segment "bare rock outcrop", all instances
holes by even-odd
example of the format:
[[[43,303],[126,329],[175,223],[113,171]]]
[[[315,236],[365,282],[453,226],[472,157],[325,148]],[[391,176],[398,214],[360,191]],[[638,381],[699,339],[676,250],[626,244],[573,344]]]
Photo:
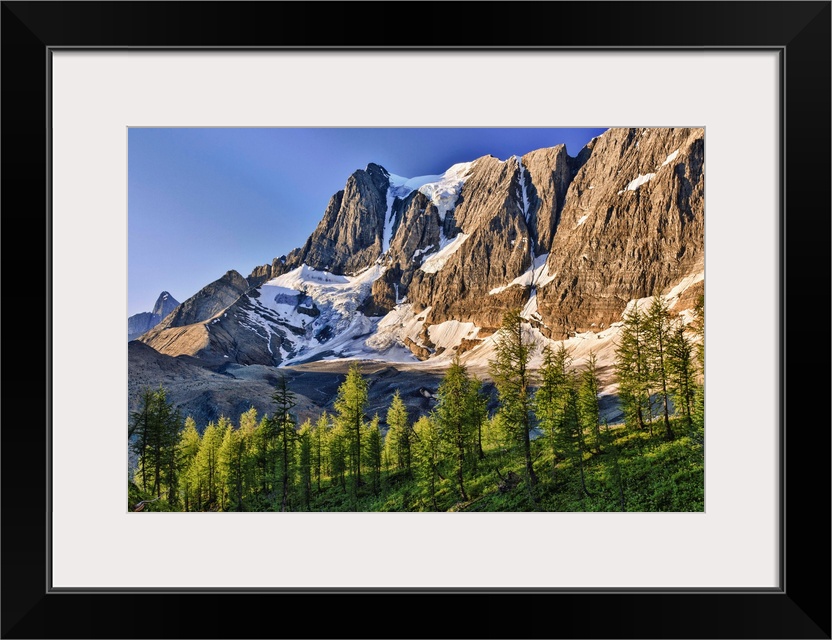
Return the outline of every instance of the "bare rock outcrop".
[[[552,281],[538,289],[538,310],[543,320],[552,330],[555,337],[618,321],[628,300],[663,292],[689,274],[704,269],[704,129],[659,129],[612,129],[593,141],[590,156],[570,185],[558,230],[554,237],[546,268]]]

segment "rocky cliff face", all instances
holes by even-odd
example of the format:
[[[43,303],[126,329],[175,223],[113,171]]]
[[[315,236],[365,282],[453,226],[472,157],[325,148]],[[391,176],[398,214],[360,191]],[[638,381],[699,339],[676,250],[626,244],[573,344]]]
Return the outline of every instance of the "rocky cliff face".
[[[332,197],[321,221],[303,247],[291,253],[288,261],[290,265],[309,264],[336,274],[343,274],[359,270],[371,263],[381,254],[389,183],[387,172],[377,165],[371,164],[364,170],[358,170],[350,176],[344,190],[337,193]]]
[[[211,362],[278,365],[335,356],[429,359],[453,351],[471,353],[498,328],[505,311],[517,307],[544,336],[559,339],[583,331],[600,331],[619,320],[628,301],[662,292],[704,269],[704,131],[700,129],[609,129],[572,159],[562,145],[503,160],[488,156],[454,166],[441,175],[407,179],[372,164],[350,176],[344,189],[333,196],[318,226],[303,246],[254,270],[247,279],[232,271],[187,301],[141,340],[168,355],[194,355]]]
[[[570,184],[558,232],[554,237],[546,266],[550,282],[538,288],[538,312],[554,336],[606,326],[619,319],[628,300],[664,292],[690,273],[704,271],[704,131],[700,129],[660,129],[613,129],[594,141],[589,158]]]
[[[134,340],[157,325],[180,304],[167,291],[163,291],[157,299],[151,312],[144,312],[128,317],[128,341]]]

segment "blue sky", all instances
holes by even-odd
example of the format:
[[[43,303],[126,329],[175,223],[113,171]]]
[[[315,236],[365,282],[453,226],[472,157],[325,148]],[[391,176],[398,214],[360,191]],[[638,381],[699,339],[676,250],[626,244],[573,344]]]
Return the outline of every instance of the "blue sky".
[[[490,154],[502,159],[543,147],[566,143],[568,153],[574,157],[589,140],[606,129],[504,128],[383,129],[273,128],[130,128],[128,143],[128,315],[150,310],[161,291],[168,290],[180,303],[232,268],[247,276],[256,265],[264,264],[302,244],[317,225],[332,194],[343,188],[349,175],[373,161],[395,174],[408,177],[443,173],[450,165]]]

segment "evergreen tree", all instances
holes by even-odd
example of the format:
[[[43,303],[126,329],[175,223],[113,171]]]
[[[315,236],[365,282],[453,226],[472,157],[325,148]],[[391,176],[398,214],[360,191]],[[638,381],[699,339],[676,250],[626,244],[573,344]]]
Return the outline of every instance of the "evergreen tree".
[[[650,388],[651,376],[649,364],[645,315],[635,306],[623,316],[623,322],[616,350],[616,371],[619,382],[619,396],[622,403],[627,424],[643,431],[646,427],[644,416],[646,412],[649,420],[653,417],[650,408]],[[650,431],[652,436],[652,422],[650,422]]]
[[[314,437],[313,428],[310,420],[306,420],[301,426],[298,432],[298,467],[300,479],[299,487],[300,491],[300,501],[303,508],[307,510],[311,507],[312,495],[313,457],[313,439]]]
[[[272,489],[273,470],[271,462],[274,456],[275,444],[274,421],[267,415],[261,418],[251,437],[249,449],[253,467],[253,484],[257,489],[256,493],[259,494],[259,502],[267,501]]]
[[[218,453],[218,459],[225,485],[225,492],[229,497],[229,510],[244,511],[244,505],[243,501],[244,493],[246,446],[243,431],[229,426],[225,431],[222,443]]]
[[[692,414],[694,425],[700,429],[704,428],[704,387],[705,347],[704,294],[700,294],[694,309],[694,315],[690,327],[695,339],[695,361],[697,365],[697,370],[693,409]]]
[[[275,434],[279,449],[278,470],[277,477],[279,477],[281,492],[280,511],[286,511],[289,505],[293,473],[293,464],[295,456],[295,447],[297,439],[295,418],[291,411],[296,404],[296,395],[289,390],[286,375],[281,375],[278,380],[275,391],[271,397],[277,408],[272,420],[272,432]]]
[[[579,414],[582,432],[587,431],[592,434],[593,444],[596,453],[601,454],[601,443],[600,416],[598,400],[599,386],[597,375],[597,358],[594,352],[590,351],[587,357],[586,364],[580,375],[580,382],[578,392],[578,400]]]
[[[438,511],[437,496],[437,487],[440,476],[439,467],[442,455],[442,440],[436,425],[429,417],[421,416],[414,426],[415,443],[414,456],[417,472],[417,477],[420,489],[425,500],[434,511]]]
[[[483,446],[483,426],[487,418],[487,409],[488,399],[484,393],[484,389],[482,381],[474,375],[469,382],[469,391],[467,399],[467,408],[469,416],[476,439],[472,458],[473,462],[473,468],[477,469],[477,461],[485,458]]]
[[[179,486],[180,476],[179,471],[180,467],[178,456],[178,446],[184,423],[179,409],[175,409],[170,415],[170,420],[165,431],[165,441],[163,458],[164,462],[162,481],[167,488],[167,502],[173,507],[178,507]]]
[[[699,365],[699,372],[700,376],[704,376],[704,351],[705,327],[704,294],[700,294],[697,299],[694,309],[693,317],[689,327],[697,338],[695,351],[696,359]]]
[[[518,308],[506,313],[496,339],[496,357],[489,365],[499,395],[501,421],[509,431],[513,444],[522,450],[525,478],[530,494],[534,500],[533,488],[537,481],[533,466],[531,454],[530,433],[532,429],[531,414],[530,379],[528,364],[535,350],[534,342],[526,336],[523,325],[523,319]]]
[[[398,388],[393,397],[386,416],[386,421],[388,425],[388,430],[385,440],[385,448],[392,463],[398,469],[404,471],[409,478],[412,474],[412,429],[409,424],[407,410],[401,398]]]
[[[437,392],[438,399],[434,419],[448,450],[453,454],[457,488],[462,501],[468,500],[464,485],[465,454],[473,441],[474,435],[471,412],[470,380],[466,369],[455,356],[442,381]]]
[[[239,429],[244,449],[243,466],[243,483],[244,505],[245,510],[250,510],[251,506],[259,488],[257,472],[256,433],[258,425],[258,419],[257,410],[251,406],[247,411],[240,415]]]
[[[200,487],[201,501],[199,510],[217,511],[221,508],[222,491],[221,482],[221,472],[219,462],[219,453],[224,437],[224,431],[222,427],[210,421],[202,435],[202,442],[195,461],[197,481]]]
[[[660,296],[655,295],[645,315],[647,339],[650,346],[649,354],[654,381],[659,390],[666,436],[668,440],[672,440],[674,436],[669,417],[669,399],[667,357],[668,345],[672,331],[672,321],[667,304]]]
[[[353,497],[357,496],[358,488],[362,485],[361,474],[361,436],[365,420],[365,414],[368,402],[368,385],[361,374],[358,363],[353,363],[348,372],[346,379],[339,388],[335,404],[337,415],[336,420],[341,428],[345,441],[348,467],[350,473],[351,485]]]
[[[557,463],[564,439],[562,433],[567,429],[565,423],[572,382],[568,369],[572,361],[562,342],[555,351],[549,345],[545,346],[543,352],[543,362],[539,371],[540,383],[534,397],[534,409],[538,424],[548,442],[552,452],[552,473],[554,478],[556,473]]]
[[[217,423],[217,431],[219,442],[219,446],[217,450],[217,466],[216,475],[219,503],[218,508],[222,511],[228,510],[230,494],[229,488],[228,467],[222,463],[221,451],[227,435],[233,428],[231,420],[222,414]]]
[[[137,456],[139,475],[136,480],[143,490],[159,498],[164,494],[171,506],[175,506],[177,498],[177,450],[180,434],[183,427],[181,415],[173,409],[172,404],[168,402],[166,390],[161,386],[155,390],[145,389],[142,393],[140,409],[132,414],[128,434],[131,439],[131,448]]]
[[[159,498],[162,494],[162,475],[166,460],[165,447],[168,441],[168,426],[171,419],[171,409],[167,403],[164,390],[160,387],[152,397],[152,407],[150,411],[150,419],[148,432],[147,447],[145,454],[147,461],[152,470],[152,487],[151,492]]]
[[[325,410],[318,419],[315,424],[312,436],[312,461],[314,472],[314,480],[316,487],[316,491],[320,494],[322,487],[322,477],[326,474],[330,474],[328,449],[329,437],[329,433],[331,429],[330,421],[328,413]]]
[[[366,427],[365,442],[365,459],[367,468],[369,469],[371,489],[374,495],[379,495],[381,488],[381,474],[383,442],[379,424],[379,418],[377,414]]]
[[[585,447],[579,413],[578,394],[574,376],[568,376],[569,385],[565,392],[558,442],[560,447],[572,461],[573,467],[577,467],[579,472],[581,488],[584,495],[591,496],[586,484],[583,457]]]
[[[336,420],[334,428],[330,431],[328,442],[328,457],[330,464],[330,472],[333,485],[338,484],[346,492],[347,447],[346,427],[340,420]]]
[[[668,340],[666,354],[666,364],[668,375],[668,385],[673,398],[677,413],[681,413],[687,426],[689,435],[693,433],[693,419],[696,390],[695,378],[696,374],[695,365],[694,347],[687,335],[685,328],[680,322],[673,329]]]
[[[482,431],[482,439],[485,449],[489,451],[489,455],[485,460],[488,465],[493,468],[498,478],[502,479],[504,475],[502,472],[506,465],[510,463],[508,459],[508,450],[506,444],[509,440],[506,434],[509,431],[502,426],[502,418],[499,413],[495,413],[494,415],[484,420]]]
[[[179,487],[184,511],[190,511],[200,505],[199,487],[194,464],[201,445],[201,438],[198,432],[193,418],[189,415],[185,421],[183,430],[180,436],[178,447],[178,453],[179,475],[181,479]]]
[[[148,486],[148,460],[147,456],[149,435],[151,430],[151,413],[154,408],[154,391],[149,388],[144,388],[141,393],[140,407],[138,411],[132,413],[131,420],[128,430],[128,436],[131,442],[131,449],[137,457],[139,476],[135,479],[141,488],[146,490]]]
[[[609,427],[605,420],[604,427],[604,434],[606,457],[611,459],[612,463],[612,471],[611,478],[618,494],[620,511],[626,511],[626,503],[625,499],[623,474],[620,465],[619,459],[620,455],[619,448],[615,443],[615,439],[610,433]]]

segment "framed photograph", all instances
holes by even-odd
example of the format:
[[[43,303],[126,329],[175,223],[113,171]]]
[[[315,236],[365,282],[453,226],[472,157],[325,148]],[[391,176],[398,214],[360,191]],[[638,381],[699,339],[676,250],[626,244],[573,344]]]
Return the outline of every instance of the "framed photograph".
[[[480,28],[470,21],[471,3],[444,3],[426,32],[423,19],[440,5],[386,5],[377,18],[396,30],[398,45],[367,27],[366,17],[381,6],[368,3],[2,3],[4,199],[7,227],[5,302],[14,311],[25,299],[26,341],[6,331],[3,449],[3,637],[247,637],[288,633],[234,608],[299,602],[305,596],[335,607],[341,594],[370,607],[377,597],[461,598],[471,614],[522,595],[530,605],[527,621],[506,614],[465,623],[469,635],[517,637],[830,637],[829,520],[829,431],[809,390],[829,388],[828,366],[808,367],[803,345],[828,354],[828,332],[804,320],[828,309],[806,311],[806,303],[829,292],[829,154],[830,90],[830,3],[488,3],[477,7]],[[682,132],[650,153],[651,167],[619,177],[609,197],[642,198],[663,179],[701,138],[703,182],[689,187],[703,192],[707,401],[704,405],[704,507],[607,510],[582,514],[561,505],[532,514],[519,507],[472,513],[295,512],[318,502],[274,475],[259,492],[192,498],[209,513],[146,513],[165,503],[185,507],[180,497],[161,500],[166,475],[137,478],[125,444],[136,407],[127,391],[130,365],[123,333],[132,279],[139,257],[135,176],[146,169],[170,176],[169,159],[182,152],[217,176],[236,171],[243,182],[254,147],[170,146],[176,132],[367,131],[317,151],[308,140],[291,147],[307,174],[360,147],[374,131],[423,131],[423,147],[437,149],[444,132],[557,129],[599,129],[599,151],[616,130],[649,148],[652,133]],[[307,354],[350,356],[355,345],[334,350],[321,324],[328,287],[351,288],[366,265],[339,264],[338,242],[328,255],[266,255],[263,269],[241,274],[258,280],[248,303],[275,326],[318,341],[235,342],[239,355],[212,364],[221,376],[276,348],[287,362]],[[417,183],[381,166],[376,181],[388,197],[390,235],[380,226],[380,259],[392,257],[408,205],[438,212],[437,242],[417,246],[419,273],[383,282],[386,264],[379,261],[371,295],[355,301],[376,324],[419,296],[419,284],[454,262],[475,227],[450,224],[440,187],[457,196],[472,167]],[[216,248],[203,240],[214,223],[207,215],[193,220],[190,238],[172,216],[153,219],[150,237],[175,239],[157,251],[187,255],[195,273],[199,251],[234,254],[230,231]],[[434,619],[408,617],[408,630],[372,629],[370,621],[347,633],[334,615],[307,630],[310,637],[437,635]],[[401,506],[461,511],[474,504],[476,476],[447,462],[441,479],[455,496],[445,505],[424,496]],[[391,341],[425,362],[464,343],[427,326],[421,339],[403,333]],[[503,283],[553,266],[535,259],[551,246],[529,216],[538,197],[515,180],[535,254]],[[344,474],[355,503],[370,504],[371,474],[361,483],[361,461]],[[189,323],[170,323],[141,329],[139,348],[157,346]],[[278,246],[292,230],[284,222],[249,232]],[[163,213],[165,196],[148,180],[140,206]],[[572,229],[589,229],[580,201],[562,210]],[[691,486],[677,473],[667,491],[684,507]],[[612,468],[588,468],[589,495],[600,480],[614,486]],[[691,193],[674,190],[667,208],[685,216]],[[180,359],[230,356],[231,351],[181,350]],[[229,513],[263,498],[267,513]],[[178,616],[187,605],[222,616]],[[199,322],[227,322],[225,306]],[[572,333],[589,331],[573,311]],[[535,169],[518,156],[516,174]],[[489,279],[485,296],[505,293]],[[308,211],[313,229],[324,212]],[[808,494],[821,513],[803,508]],[[225,218],[242,218],[226,203]],[[499,490],[512,497],[511,479]],[[140,461],[147,449],[130,447]]]

